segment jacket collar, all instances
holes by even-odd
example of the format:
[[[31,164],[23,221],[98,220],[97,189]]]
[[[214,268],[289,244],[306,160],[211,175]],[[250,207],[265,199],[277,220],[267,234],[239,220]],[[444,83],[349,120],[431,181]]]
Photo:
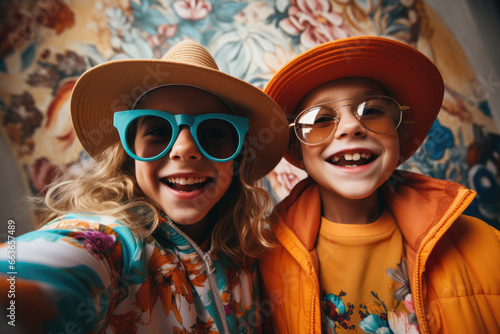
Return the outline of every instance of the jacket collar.
[[[432,232],[440,237],[451,225],[454,220],[446,218],[460,215],[474,198],[475,192],[457,183],[441,180],[406,171],[396,171],[379,190],[386,203],[391,210],[406,240],[408,246],[416,252],[422,243],[424,238]],[[314,250],[316,240],[321,219],[321,201],[318,186],[311,178],[306,178],[297,184],[286,199],[276,206],[275,211],[286,225],[293,230],[295,234],[309,252]]]

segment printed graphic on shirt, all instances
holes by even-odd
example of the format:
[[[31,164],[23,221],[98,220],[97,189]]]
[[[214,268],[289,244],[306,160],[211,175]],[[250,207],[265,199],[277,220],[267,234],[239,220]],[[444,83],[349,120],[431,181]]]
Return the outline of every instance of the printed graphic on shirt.
[[[340,291],[337,295],[332,293],[323,292],[321,299],[322,319],[322,334],[355,333],[380,333],[389,334],[393,333],[402,334],[420,334],[419,329],[413,304],[408,275],[406,260],[403,258],[396,268],[390,268],[385,271],[390,278],[400,283],[402,286],[395,290],[393,295],[394,299],[394,308],[389,310],[384,302],[375,291],[371,291],[372,299],[363,304],[356,306],[349,302],[349,297],[346,292]],[[357,324],[355,320],[354,321],[356,312],[361,320]]]

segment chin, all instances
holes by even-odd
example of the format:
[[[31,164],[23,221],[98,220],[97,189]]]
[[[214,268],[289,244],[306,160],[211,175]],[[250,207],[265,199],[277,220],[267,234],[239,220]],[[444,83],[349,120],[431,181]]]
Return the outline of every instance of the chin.
[[[374,193],[376,193],[377,188],[375,188],[368,191],[356,192],[341,192],[338,194],[347,199],[355,200],[359,200],[364,199],[371,197]]]
[[[372,194],[341,194],[341,196],[347,199],[352,200],[360,200],[368,198]]]
[[[184,212],[180,214],[172,213],[167,212],[169,211],[164,211],[165,214],[175,223],[179,225],[191,225],[196,223],[202,220],[207,214],[208,213],[197,213],[191,214]]]

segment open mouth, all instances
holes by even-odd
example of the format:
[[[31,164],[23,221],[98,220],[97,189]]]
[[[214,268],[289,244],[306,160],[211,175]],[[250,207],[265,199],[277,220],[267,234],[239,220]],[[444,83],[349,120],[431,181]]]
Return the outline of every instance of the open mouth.
[[[169,177],[161,179],[164,184],[173,189],[177,191],[184,192],[190,192],[195,191],[204,187],[209,183],[212,182],[213,178],[205,177]]]
[[[355,153],[343,153],[337,154],[329,158],[327,161],[328,162],[334,165],[344,167],[356,167],[368,164],[375,160],[378,156],[368,152],[357,152]]]

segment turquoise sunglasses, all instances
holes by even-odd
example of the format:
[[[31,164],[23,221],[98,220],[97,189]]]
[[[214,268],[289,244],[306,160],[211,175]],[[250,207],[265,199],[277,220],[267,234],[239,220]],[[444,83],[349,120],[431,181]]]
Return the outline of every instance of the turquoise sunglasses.
[[[203,155],[212,161],[223,162],[231,160],[237,157],[242,148],[244,139],[249,127],[249,122],[247,118],[233,115],[216,113],[209,113],[196,116],[183,114],[176,115],[162,111],[145,109],[114,112],[114,126],[118,130],[121,142],[127,154],[137,161],[153,161],[161,158],[170,151],[178,136],[181,125],[189,126],[191,134],[195,141],[197,146]]]

